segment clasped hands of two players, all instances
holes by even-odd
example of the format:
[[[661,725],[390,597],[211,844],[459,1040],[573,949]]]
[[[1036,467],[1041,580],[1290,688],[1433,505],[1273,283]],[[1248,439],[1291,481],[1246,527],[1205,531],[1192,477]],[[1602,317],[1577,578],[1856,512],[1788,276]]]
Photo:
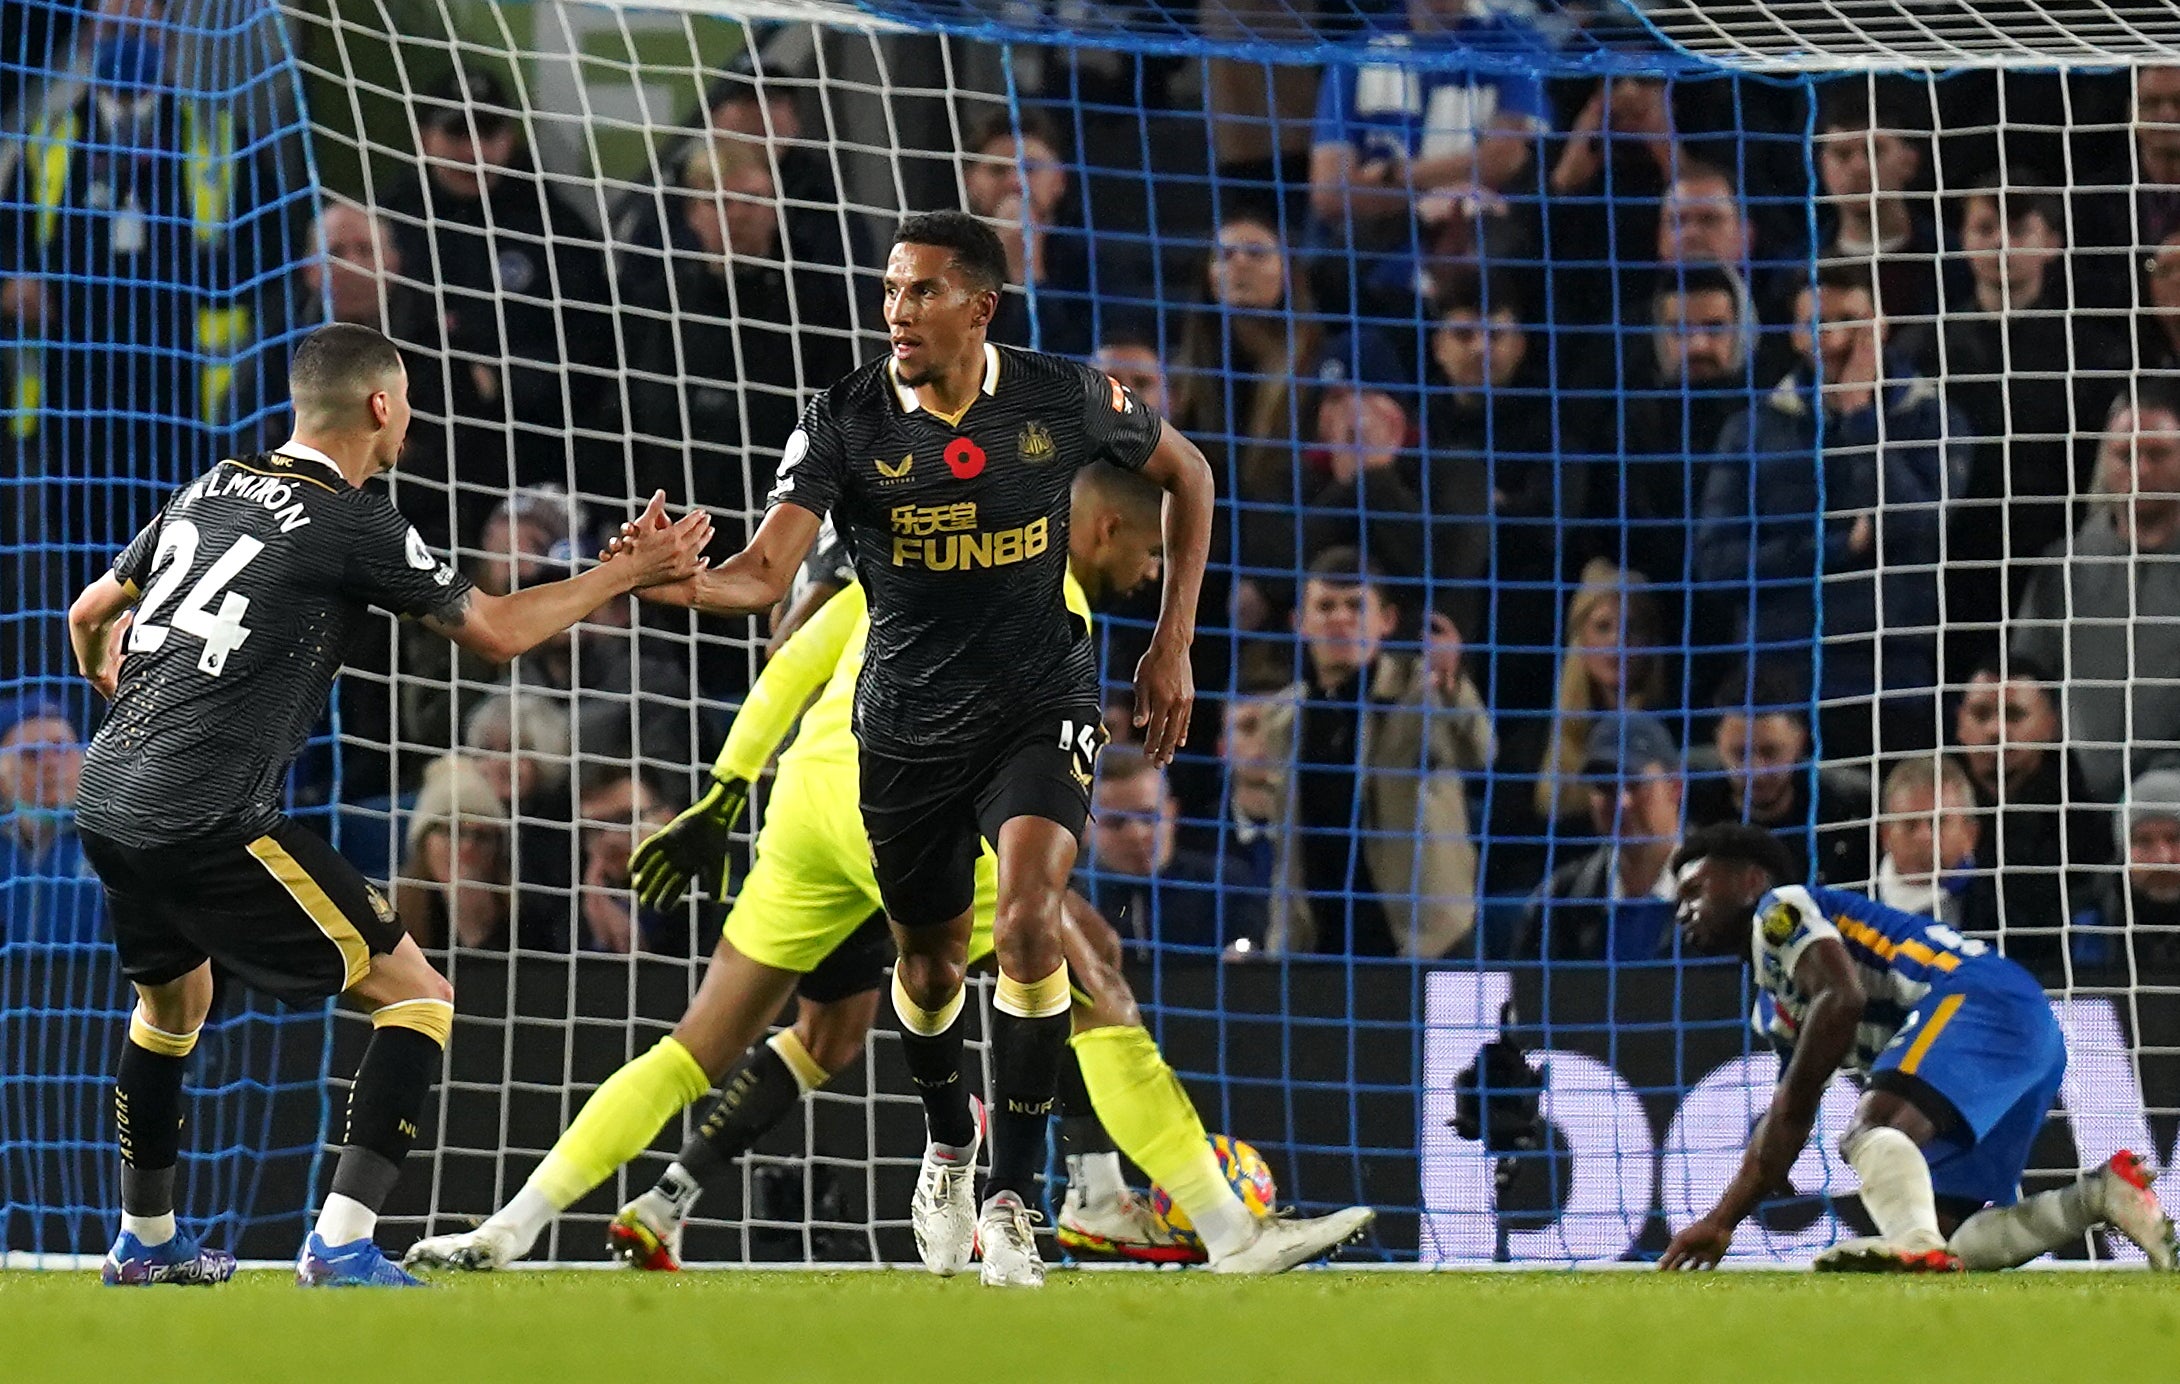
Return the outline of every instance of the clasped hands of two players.
[[[656,490],[638,519],[623,524],[620,534],[600,556],[601,563],[630,563],[631,590],[644,590],[691,580],[710,564],[700,554],[712,537],[712,523],[709,512],[698,506],[676,521],[668,522],[665,511],[665,492]]]
[[[712,522],[707,512],[698,508],[670,525],[665,516],[665,492],[655,491],[638,522],[622,526],[628,542],[617,540],[611,550],[600,558],[630,562],[634,588],[644,588],[691,579],[709,564],[699,555],[712,537]],[[133,611],[126,611],[114,623],[106,637],[104,665],[86,671],[85,676],[97,692],[110,703],[115,697]],[[665,535],[657,541],[636,542],[639,526]]]

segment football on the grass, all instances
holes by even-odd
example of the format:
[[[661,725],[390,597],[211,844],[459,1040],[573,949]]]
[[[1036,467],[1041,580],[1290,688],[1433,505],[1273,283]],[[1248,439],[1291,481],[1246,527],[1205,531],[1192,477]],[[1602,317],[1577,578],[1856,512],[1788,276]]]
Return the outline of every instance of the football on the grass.
[[[1275,1184],[1269,1168],[1259,1153],[1247,1143],[1223,1134],[1209,1135],[1209,1143],[1230,1186],[1253,1213],[1261,1216],[1271,1214],[1275,1205]],[[1198,1246],[1199,1240],[1187,1216],[1163,1187],[1154,1185],[1151,1192],[1152,1208],[1159,1220],[1181,1243]]]

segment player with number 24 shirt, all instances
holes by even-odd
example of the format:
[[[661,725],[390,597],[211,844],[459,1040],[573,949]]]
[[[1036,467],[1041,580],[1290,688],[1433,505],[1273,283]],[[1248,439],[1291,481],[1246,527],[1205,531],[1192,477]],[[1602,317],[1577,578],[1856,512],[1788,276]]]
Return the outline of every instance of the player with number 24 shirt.
[[[452,991],[408,937],[385,898],[320,837],[282,815],[282,781],[326,703],[347,647],[377,608],[417,620],[483,657],[504,663],[638,586],[693,576],[711,524],[700,512],[669,526],[656,496],[632,551],[584,574],[498,598],[483,593],[438,559],[369,479],[397,463],[408,425],[407,373],[394,346],[373,329],[343,323],[315,332],[298,347],[289,373],[296,432],[276,451],[221,461],[177,493],[70,609],[70,636],[82,675],[114,704],[87,751],[77,807],[83,850],[101,881],[120,961],[138,996],[114,1089],[122,1162],[122,1230],[101,1274],[113,1286],[224,1282],[235,1260],[177,1231],[174,1202],[185,1065],[212,1002],[212,963],[252,988],[296,1004],[341,994],[372,1014],[373,1034],[351,1089],[344,1144],[321,1213],[296,1262],[304,1285],[414,1285],[374,1244],[376,1217],[413,1142],[453,1024]]]

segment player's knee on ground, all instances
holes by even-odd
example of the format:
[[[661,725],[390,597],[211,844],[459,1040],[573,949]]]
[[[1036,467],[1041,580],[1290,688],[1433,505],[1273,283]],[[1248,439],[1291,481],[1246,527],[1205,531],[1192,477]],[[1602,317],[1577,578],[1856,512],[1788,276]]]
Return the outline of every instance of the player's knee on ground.
[[[877,993],[872,991],[846,999],[821,1004],[805,1000],[801,1003],[793,1032],[805,1052],[829,1076],[836,1074],[852,1063],[859,1054],[876,1014]]]

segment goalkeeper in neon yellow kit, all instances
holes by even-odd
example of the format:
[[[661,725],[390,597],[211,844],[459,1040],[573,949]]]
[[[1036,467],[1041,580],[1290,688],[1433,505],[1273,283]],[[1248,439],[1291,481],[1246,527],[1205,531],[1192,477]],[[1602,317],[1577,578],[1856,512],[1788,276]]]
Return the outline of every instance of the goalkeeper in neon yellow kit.
[[[658,1185],[621,1210],[608,1233],[614,1253],[640,1267],[673,1268],[672,1247],[700,1192],[801,1099],[854,1059],[875,1016],[884,969],[894,958],[858,809],[857,748],[849,720],[869,622],[861,588],[849,584],[785,642],[749,695],[714,766],[714,784],[703,799],[639,847],[633,861],[643,902],[672,908],[693,879],[723,895],[727,838],[755,779],[802,712],[798,737],[781,756],[751,871],[730,913],[711,966],[675,1032],[607,1079],[510,1204],[474,1231],[417,1242],[408,1264],[495,1269],[525,1254],[548,1222],[649,1145],[661,1127],[727,1075],[722,1093]],[[1253,1215],[1225,1181],[1186,1093],[1153,1044],[1119,968],[1119,939],[1084,900],[1068,898],[1066,952],[1075,990],[1073,1046],[1084,1092],[1112,1139],[1187,1212],[1216,1271],[1274,1273],[1322,1255],[1368,1226],[1372,1212],[1355,1207],[1322,1218],[1273,1220]],[[1075,482],[1066,600],[1087,625],[1091,601],[1124,593],[1157,574],[1160,491],[1137,476],[1102,464],[1084,470]],[[1116,1153],[1071,1157],[1068,1207],[1061,1216],[1062,1241],[1074,1247],[1154,1259],[1192,1258],[1124,1188]],[[927,1147],[916,1196],[972,1208],[975,1148]],[[970,962],[989,955],[997,882],[989,847],[978,863]],[[797,1024],[760,1042],[770,1021],[799,989]],[[919,1238],[928,1269],[950,1275],[969,1265],[938,1261]]]

